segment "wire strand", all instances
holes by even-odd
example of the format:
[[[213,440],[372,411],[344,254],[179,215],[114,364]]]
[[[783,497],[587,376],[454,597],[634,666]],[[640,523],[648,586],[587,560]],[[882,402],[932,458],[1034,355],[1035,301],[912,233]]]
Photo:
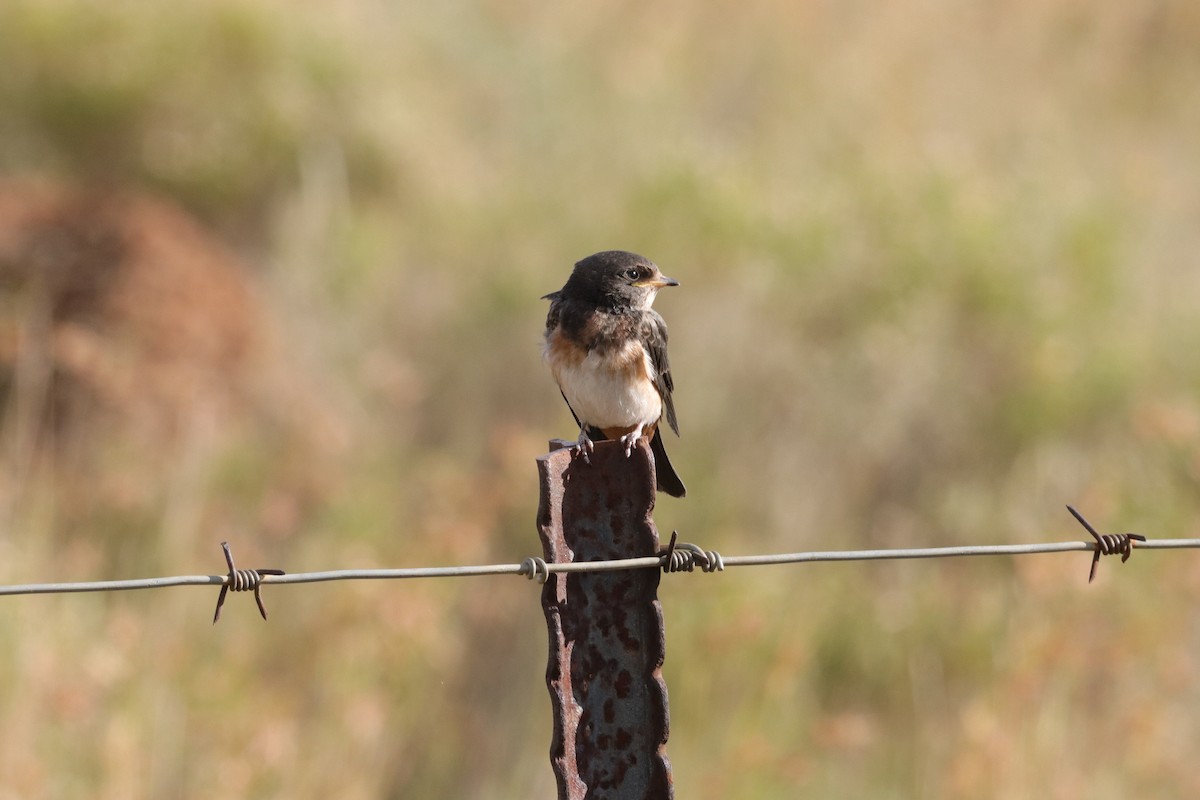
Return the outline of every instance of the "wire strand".
[[[801,563],[921,559],[991,556],[1011,556],[1071,552],[1096,552],[1099,546],[1096,542],[1070,541],[1038,544],[979,545],[921,548],[825,551],[817,551],[721,557],[725,567],[759,566]],[[297,584],[351,580],[383,580],[518,575],[533,577],[523,563],[461,566],[382,569],[350,569],[260,576],[262,585]],[[100,592],[164,588],[176,586],[226,586],[230,580],[230,575],[184,575],[141,579],[0,585],[0,596],[39,594]],[[667,556],[649,556],[614,560],[544,564],[545,570],[550,574],[597,572],[631,569],[661,568]],[[1200,549],[1200,539],[1154,539],[1146,542],[1137,542],[1134,550]]]

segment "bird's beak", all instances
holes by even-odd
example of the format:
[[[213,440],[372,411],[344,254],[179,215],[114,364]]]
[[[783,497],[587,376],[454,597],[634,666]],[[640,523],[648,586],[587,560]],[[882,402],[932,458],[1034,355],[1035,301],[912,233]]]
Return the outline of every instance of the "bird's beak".
[[[678,286],[679,282],[671,277],[659,276],[634,283],[633,285],[639,287],[648,287],[656,289],[671,286]]]

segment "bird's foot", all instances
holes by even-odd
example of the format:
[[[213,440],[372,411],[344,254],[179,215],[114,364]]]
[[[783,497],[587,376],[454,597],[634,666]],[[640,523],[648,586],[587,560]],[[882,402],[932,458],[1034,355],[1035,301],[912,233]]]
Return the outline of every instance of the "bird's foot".
[[[642,437],[643,433],[644,425],[639,424],[634,430],[621,436],[619,440],[623,447],[627,458],[631,457],[632,450],[638,440]]]
[[[577,442],[578,453],[585,463],[590,463],[590,457],[594,449],[594,444],[587,434],[587,424],[581,424],[580,431]]]

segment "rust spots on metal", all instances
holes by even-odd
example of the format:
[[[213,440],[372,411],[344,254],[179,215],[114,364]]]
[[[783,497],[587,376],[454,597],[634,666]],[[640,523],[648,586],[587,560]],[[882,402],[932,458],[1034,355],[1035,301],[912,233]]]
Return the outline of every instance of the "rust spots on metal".
[[[666,647],[661,606],[656,594],[661,572],[656,568],[594,573],[552,574],[543,589],[542,599],[550,636],[547,680],[555,717],[551,756],[561,800],[656,800],[673,797],[671,770],[665,750],[669,727],[667,694],[661,671]],[[566,442],[551,442],[552,451],[538,459],[541,493],[538,522],[546,562],[580,562],[655,555],[659,552],[658,534],[651,516],[655,500],[654,461],[644,438],[627,458],[619,442],[597,441],[589,462],[584,462]]]

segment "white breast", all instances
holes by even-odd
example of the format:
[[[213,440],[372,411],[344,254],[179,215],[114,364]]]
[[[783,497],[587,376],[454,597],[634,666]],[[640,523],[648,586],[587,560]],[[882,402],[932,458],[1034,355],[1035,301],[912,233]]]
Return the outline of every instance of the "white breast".
[[[653,385],[654,370],[648,355],[643,352],[640,365],[636,360],[630,363],[629,353],[615,354],[603,359],[594,351],[581,361],[574,363],[563,363],[549,358],[551,369],[571,407],[583,421],[600,428],[628,427],[656,422],[662,415],[662,399]],[[639,344],[631,343],[631,347],[641,349]]]

